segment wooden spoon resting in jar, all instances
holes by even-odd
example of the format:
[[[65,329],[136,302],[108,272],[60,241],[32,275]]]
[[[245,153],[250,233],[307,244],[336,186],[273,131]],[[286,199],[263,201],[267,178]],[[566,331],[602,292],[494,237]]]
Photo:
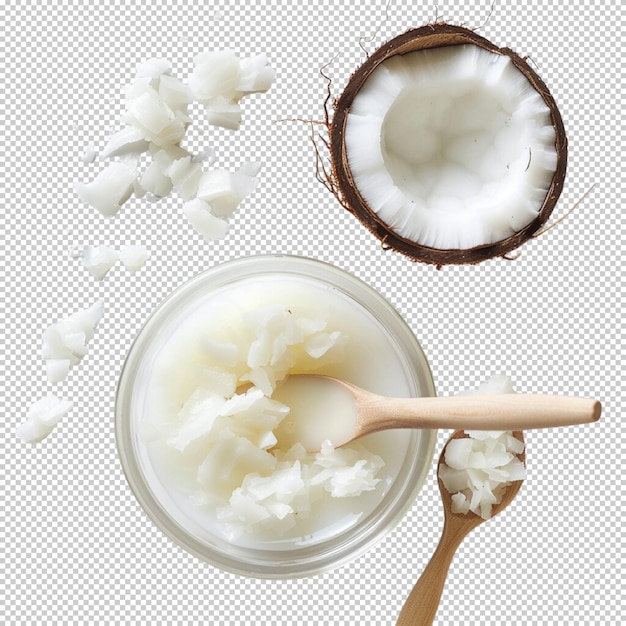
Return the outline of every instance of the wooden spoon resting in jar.
[[[457,548],[470,531],[486,520],[470,511],[464,514],[452,512],[452,495],[445,487],[440,479],[438,479],[439,487],[444,508],[444,528],[438,546],[429,563],[407,598],[397,621],[397,626],[430,626],[435,617],[449,568]],[[523,481],[519,480],[505,485],[501,501],[493,506],[491,512],[491,518],[508,506],[518,492]],[[437,474],[439,475],[439,467],[444,462],[446,447],[451,440],[465,436],[464,431],[456,431],[449,439],[440,455]],[[513,435],[523,443],[523,434],[517,430]],[[525,464],[525,451],[517,457]]]
[[[274,432],[283,446],[288,447],[299,442],[309,451],[319,451],[324,440],[329,440],[337,448],[367,434],[381,430],[402,428],[486,430],[521,430],[562,426],[595,422],[600,418],[601,406],[600,401],[581,397],[546,395],[505,394],[407,398],[389,398],[372,393],[342,380],[328,376],[306,374],[290,376],[277,386],[273,398],[289,406],[291,410]]]

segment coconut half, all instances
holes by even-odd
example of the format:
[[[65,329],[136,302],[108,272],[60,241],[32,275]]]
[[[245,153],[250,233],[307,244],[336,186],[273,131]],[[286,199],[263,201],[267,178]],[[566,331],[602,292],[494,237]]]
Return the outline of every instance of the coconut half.
[[[475,263],[511,252],[535,234],[549,217],[562,190],[566,171],[567,141],[560,113],[545,84],[526,62],[508,48],[500,48],[468,29],[446,24],[434,24],[405,32],[378,49],[353,75],[336,105],[329,131],[332,166],[329,183],[344,206],[387,246],[415,260],[437,265]]]

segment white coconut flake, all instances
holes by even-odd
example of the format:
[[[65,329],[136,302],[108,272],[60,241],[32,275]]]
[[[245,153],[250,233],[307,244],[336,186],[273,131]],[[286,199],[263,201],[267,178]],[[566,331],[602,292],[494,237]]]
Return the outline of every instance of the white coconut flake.
[[[74,187],[77,194],[82,201],[97,209],[104,216],[109,217],[117,214],[121,207],[130,197],[133,191],[133,184],[137,175],[135,170],[120,162],[113,162],[100,172],[91,183],[75,182]]]
[[[452,494],[452,513],[465,514],[470,511],[486,519],[491,516],[493,505],[499,503],[507,485],[512,482],[525,479],[526,475],[525,465],[518,457],[525,449],[524,443],[516,438],[509,431],[465,431],[467,437],[452,440],[447,445],[443,461],[440,466],[438,475],[445,488]],[[458,395],[470,395],[508,393],[514,393],[512,384],[509,378],[504,376],[497,376],[484,383],[476,390],[464,392]]]
[[[450,441],[446,447],[445,460],[448,466],[454,469],[462,469],[468,466],[473,449],[473,443],[471,439],[467,438],[468,439],[457,439]]]
[[[260,166],[252,163],[246,163],[237,171],[233,173],[223,169],[215,169],[203,173],[198,183],[197,197],[210,205],[211,211],[215,216],[227,219],[232,215],[242,201],[255,190],[258,181],[257,176]]]
[[[217,98],[224,98],[229,100],[235,97],[241,78],[241,69],[239,60],[234,52],[229,50],[204,52],[197,55],[194,60],[194,70],[189,79],[189,85],[196,100],[206,104]]]
[[[62,382],[68,376],[71,365],[70,359],[51,358],[46,361],[46,373],[48,381],[54,384],[55,383]]]
[[[227,50],[223,51],[207,52],[198,55],[194,61],[194,70],[189,82],[194,98],[205,105],[207,119],[210,124],[233,130],[239,129],[242,117],[242,111],[238,101],[244,96],[252,93],[267,92],[275,79],[275,71],[268,66],[266,56],[262,54],[240,61],[234,52]]]
[[[134,273],[143,268],[149,256],[147,249],[142,244],[136,244],[132,245],[122,245],[119,251],[119,259],[127,271]]]
[[[82,263],[87,270],[98,280],[103,281],[109,271],[119,260],[128,272],[134,273],[138,271],[144,266],[148,256],[148,251],[143,245],[138,244],[134,245],[124,245],[117,251],[108,245],[88,246],[83,250],[82,257]]]
[[[84,250],[82,256],[82,264],[87,269],[90,274],[100,281],[104,279],[109,271],[119,259],[118,253],[112,247],[105,245],[99,245],[97,246],[87,246]]]
[[[235,367],[239,359],[239,349],[236,343],[223,341],[208,337],[204,340],[204,347],[206,354],[210,357],[211,361],[226,369]]]
[[[204,106],[210,123],[232,129],[239,129],[242,113],[239,101],[244,95],[267,91],[274,80],[275,72],[268,64],[266,56],[262,54],[240,61],[234,52],[226,50],[200,53],[195,59],[188,85],[173,75],[170,61],[161,58],[148,59],[137,67],[135,79],[125,90],[126,110],[120,121],[125,125],[110,137],[100,155],[102,159],[117,159],[99,173],[91,183],[75,182],[75,188],[80,199],[94,207],[106,216],[114,216],[131,195],[154,202],[175,191],[184,202],[183,211],[195,229],[209,241],[225,238],[228,228],[227,220],[246,196],[253,192],[257,184],[258,164],[245,163],[237,172],[203,170],[203,164],[212,167],[216,160],[215,150],[209,148],[195,155],[179,145],[192,121],[187,108],[195,100]],[[152,158],[140,175],[138,171],[141,155],[147,152]],[[90,263],[97,274],[103,271]]]
[[[453,513],[458,514],[467,514],[470,509],[470,504],[465,495],[459,492],[452,495],[452,504],[451,509]]]
[[[236,131],[240,129],[242,118],[242,110],[240,105],[225,98],[215,98],[209,103],[205,105],[206,120],[209,124]]]
[[[82,161],[86,164],[90,164],[94,162],[98,155],[98,154],[93,145],[89,145],[85,150],[83,154]]]
[[[166,75],[162,75],[159,80],[158,93],[160,98],[174,111],[181,113],[186,113],[188,105],[192,102],[192,95],[188,86],[178,79],[172,76]]]
[[[48,380],[53,383],[60,382],[65,379],[71,368],[79,363],[87,352],[87,345],[93,337],[97,326],[104,314],[104,306],[102,300],[98,300],[91,307],[77,312],[47,328],[43,333],[42,342],[42,356],[46,362]]]
[[[323,332],[317,333],[306,339],[304,346],[306,352],[314,359],[318,359],[325,355],[336,343],[340,337],[340,333],[337,331],[330,333],[325,333]]]
[[[138,65],[136,69],[136,77],[146,77],[151,79],[158,78],[165,74],[171,73],[171,64],[167,59],[159,58],[150,58]]]
[[[28,409],[26,421],[19,425],[16,429],[16,434],[23,442],[32,443],[40,442],[50,434],[62,417],[66,415],[72,407],[72,402],[67,400],[57,398],[56,396],[50,394],[32,404]]]
[[[185,215],[194,229],[208,241],[223,239],[226,235],[228,231],[228,222],[212,214],[210,205],[202,200],[196,198],[185,203],[182,210]]]
[[[139,130],[145,140],[160,146],[177,143],[182,140],[185,134],[188,119],[181,111],[173,110],[166,102],[162,100],[158,92],[149,84],[143,85],[135,84],[133,89],[127,92],[126,103],[127,113],[122,117],[123,121]]]
[[[149,143],[145,138],[141,130],[132,126],[126,126],[111,136],[100,154],[100,159],[107,159],[118,156],[130,154],[135,155],[145,152],[149,148]]]
[[[146,168],[143,173],[139,182],[143,193],[147,192],[158,199],[168,196],[173,189],[173,185],[171,179],[165,175],[163,170],[157,161],[153,161]]]
[[[216,151],[212,148],[207,148],[192,156],[192,162],[201,163],[206,162],[211,167],[216,161],[217,157]]]
[[[180,197],[186,201],[197,198],[198,188],[203,173],[201,164],[193,161],[191,154],[174,160],[164,172],[171,180],[174,188]]]
[[[253,384],[256,387],[262,390],[265,395],[271,396],[275,389],[276,383],[275,375],[273,369],[268,367],[258,367],[244,374],[239,378],[242,383],[249,382]]]
[[[207,203],[211,206],[211,211],[214,215],[222,217],[230,217],[238,205],[238,197],[235,190],[233,176],[229,171],[222,169],[215,169],[203,173],[200,179],[197,193],[197,197]]]
[[[276,73],[274,69],[268,66],[268,60],[265,54],[260,54],[256,56],[242,60],[240,64],[240,80],[237,86],[236,91],[244,94],[266,92],[269,90],[275,79]]]

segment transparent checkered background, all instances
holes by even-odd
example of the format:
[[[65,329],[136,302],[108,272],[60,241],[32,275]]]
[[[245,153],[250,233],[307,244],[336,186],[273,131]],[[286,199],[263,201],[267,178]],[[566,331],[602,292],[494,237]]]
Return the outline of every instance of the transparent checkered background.
[[[0,488],[0,623],[393,625],[402,603],[435,548],[443,521],[433,472],[409,514],[389,536],[365,556],[334,571],[304,580],[262,581],[226,574],[193,558],[166,539],[147,519],[129,491],[116,455],[113,420],[115,386],[126,351],[143,321],[172,289],[204,269],[243,255],[279,252],[321,258],[351,272],[382,292],[399,310],[424,345],[440,395],[454,393],[499,372],[511,375],[519,391],[590,395],[604,401],[603,420],[596,425],[527,433],[529,478],[510,509],[466,538],[453,563],[435,623],[443,625],[550,624],[620,624],[622,611],[621,461],[624,439],[622,427],[622,141],[623,79],[619,3],[497,2],[491,12],[490,2],[390,3],[284,3],[118,2],[3,3],[0,12],[0,92],[2,219],[0,230],[2,338]],[[358,40],[371,51],[391,36],[436,19],[473,27],[496,43],[530,56],[561,108],[570,143],[568,178],[554,217],[562,215],[595,183],[591,196],[562,224],[524,247],[517,261],[492,260],[475,267],[432,268],[386,251],[317,183],[308,126],[282,118],[321,119],[326,87],[317,70],[329,62],[335,96],[364,57]],[[262,184],[240,209],[227,240],[209,245],[190,229],[174,196],[155,205],[134,199],[111,221],[82,206],[71,190],[74,179],[92,177],[99,167],[81,162],[86,146],[102,147],[122,110],[121,88],[131,80],[137,63],[154,55],[171,59],[176,75],[186,78],[196,52],[229,47],[244,56],[266,51],[279,76],[271,92],[244,100],[244,121],[240,133],[194,128],[193,147],[214,146],[221,164],[231,167],[249,159],[263,162]],[[83,363],[61,385],[48,385],[39,353],[42,329],[99,297],[106,301],[106,315]],[[148,266],[134,277],[118,266],[98,284],[68,254],[72,247],[89,244],[143,243],[152,251]],[[13,433],[30,403],[50,390],[74,400],[75,408],[43,444],[22,445]],[[441,432],[437,452],[448,435]]]

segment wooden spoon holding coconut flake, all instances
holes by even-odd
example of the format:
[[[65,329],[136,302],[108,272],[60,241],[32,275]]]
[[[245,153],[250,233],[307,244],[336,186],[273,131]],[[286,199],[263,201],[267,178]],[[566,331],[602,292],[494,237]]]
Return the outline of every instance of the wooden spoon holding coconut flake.
[[[465,536],[473,529],[486,520],[471,511],[464,513],[453,513],[452,495],[446,488],[443,481],[439,479],[439,488],[444,508],[444,528],[438,546],[429,563],[407,598],[397,621],[397,626],[428,626],[432,623],[436,614],[448,571],[455,553]],[[523,479],[502,485],[501,500],[491,508],[491,518],[509,505],[521,487]],[[445,463],[447,445],[452,441],[466,436],[463,431],[456,431],[449,439],[441,453],[438,466],[438,476],[441,465]],[[512,434],[519,441],[523,443],[523,434],[517,431]],[[525,452],[522,451],[517,457],[525,465]]]
[[[304,374],[288,376],[276,389],[273,398],[290,407],[290,413],[281,423],[275,433],[282,446],[287,447],[299,442],[309,451],[317,451],[327,439],[337,448],[372,432],[399,428],[489,430],[521,430],[589,423],[599,420],[602,405],[597,400],[579,397],[543,395],[507,394],[441,397],[405,398],[389,398],[372,393],[345,381],[328,376]]]

